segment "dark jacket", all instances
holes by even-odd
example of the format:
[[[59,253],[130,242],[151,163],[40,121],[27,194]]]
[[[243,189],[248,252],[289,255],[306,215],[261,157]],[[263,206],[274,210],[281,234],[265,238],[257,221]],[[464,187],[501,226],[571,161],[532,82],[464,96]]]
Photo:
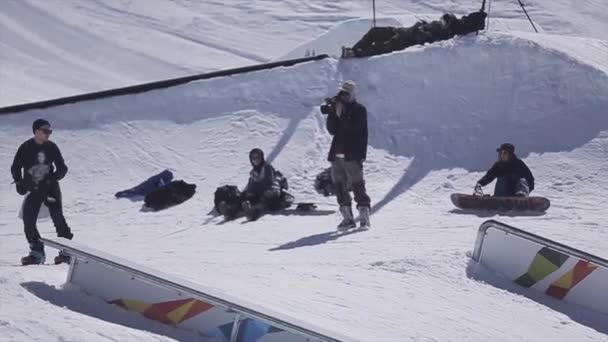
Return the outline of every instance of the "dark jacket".
[[[41,145],[37,144],[33,138],[23,143],[19,148],[15,156],[11,167],[11,171],[13,179],[16,183],[22,182],[28,190],[37,190],[42,185],[61,180],[66,174],[68,170],[60,151],[58,147],[55,143],[48,141]]]
[[[534,190],[534,178],[530,170],[524,162],[515,155],[513,155],[511,160],[505,162],[501,161],[497,161],[478,182],[480,184],[484,186],[488,184],[498,177],[505,177],[517,179],[525,178],[527,180],[530,191]]]
[[[275,170],[268,162],[263,162],[259,167],[255,167],[250,171],[250,175],[247,186],[243,192],[247,192],[255,194],[259,196],[270,190],[279,193],[280,189],[278,178]]]
[[[329,162],[335,160],[336,148],[338,144],[342,145],[345,156],[345,160],[350,161],[361,161],[366,159],[368,140],[367,111],[366,108],[355,100],[346,104],[343,112],[339,118],[335,111],[335,106],[331,107],[334,109],[328,115],[326,123],[327,130],[333,137],[328,157]]]
[[[482,11],[470,13],[468,15],[464,16],[457,20],[453,22],[453,27],[454,33],[458,35],[462,35],[485,29],[485,24],[487,15],[488,14]]]

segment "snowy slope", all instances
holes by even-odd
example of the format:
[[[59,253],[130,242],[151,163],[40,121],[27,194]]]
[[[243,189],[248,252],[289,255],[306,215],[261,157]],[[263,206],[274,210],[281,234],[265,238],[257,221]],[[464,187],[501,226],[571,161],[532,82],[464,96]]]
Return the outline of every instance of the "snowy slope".
[[[295,47],[347,20],[371,17],[371,2],[360,0],[331,1],[323,0],[188,1],[138,0],[5,0],[0,3],[0,106],[8,105],[63,96],[225,68],[252,64],[275,59],[286,54]],[[530,15],[546,32],[604,39],[608,28],[608,2],[601,0],[577,1],[575,6],[571,0],[538,0],[525,2]],[[377,16],[382,17],[409,17],[425,14],[434,19],[444,12],[451,11],[459,15],[476,10],[480,7],[480,2],[468,0],[407,0],[377,0]],[[492,2],[490,29],[529,30],[523,13],[515,0]]]
[[[468,192],[495,157],[494,147],[506,140],[513,141],[537,178],[537,194],[552,198],[550,212],[540,216],[501,216],[496,218],[606,258],[608,243],[605,221],[607,203],[608,109],[608,46],[600,40],[543,35],[488,33],[362,60],[327,60],[292,67],[197,82],[163,90],[0,117],[0,164],[10,165],[15,143],[28,137],[32,119],[45,115],[57,129],[53,139],[61,146],[71,171],[63,183],[67,217],[79,242],[218,289],[302,319],[368,341],[520,340],[591,341],[608,340],[607,318],[580,308],[559,303],[537,302],[470,277],[469,257],[478,227],[485,217],[453,209],[448,199],[450,192]],[[324,168],[329,139],[317,106],[323,97],[332,94],[342,79],[356,79],[360,89],[359,99],[369,107],[371,152],[365,165],[369,191],[374,203],[373,229],[368,232],[338,235],[333,231],[338,219],[333,198],[319,198],[312,188],[315,174]],[[269,215],[254,223],[229,222],[209,216],[214,188],[225,183],[244,185],[249,167],[246,152],[255,145],[264,149],[274,165],[288,176],[292,192],[300,199],[322,202],[316,215]],[[168,166],[178,177],[197,184],[197,195],[184,204],[158,213],[139,212],[142,203],[113,199],[113,192],[130,186]],[[0,296],[11,314],[1,320],[0,333],[15,333],[15,327],[30,319],[27,311],[19,310],[22,301],[35,302],[42,292],[19,283],[31,281],[31,274],[58,282],[57,267],[23,269],[0,265],[0,276],[8,280],[11,295]],[[6,172],[0,174],[0,230],[0,261],[13,264],[26,249],[16,215],[19,201]],[[116,340],[138,339],[130,329],[119,330]],[[19,340],[37,340],[38,330],[14,336]],[[60,315],[42,323],[45,329],[64,320]],[[40,304],[45,312],[71,311]],[[40,226],[44,235],[53,233],[48,223]],[[50,336],[65,337],[61,331],[53,330]],[[92,324],[88,332],[95,333],[101,329]]]

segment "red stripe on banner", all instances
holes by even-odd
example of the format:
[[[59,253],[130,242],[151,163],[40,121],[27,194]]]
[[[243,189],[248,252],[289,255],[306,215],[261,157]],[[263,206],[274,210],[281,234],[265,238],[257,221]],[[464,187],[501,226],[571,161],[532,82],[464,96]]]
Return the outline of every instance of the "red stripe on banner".
[[[592,264],[588,261],[579,260],[572,270],[568,272],[561,277],[551,285],[550,285],[546,291],[546,294],[555,298],[561,300],[566,297],[570,290],[583,280],[597,268],[597,266]],[[569,277],[572,281],[568,284],[564,284]],[[564,286],[559,286],[563,284]]]

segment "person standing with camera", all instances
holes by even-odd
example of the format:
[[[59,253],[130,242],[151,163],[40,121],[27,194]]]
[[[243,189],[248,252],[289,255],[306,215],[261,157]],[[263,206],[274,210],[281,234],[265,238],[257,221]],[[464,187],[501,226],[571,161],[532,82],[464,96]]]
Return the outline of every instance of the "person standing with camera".
[[[338,226],[338,230],[347,230],[356,227],[351,204],[352,200],[347,185],[350,181],[359,213],[360,227],[366,229],[370,228],[370,198],[366,192],[363,168],[363,163],[366,159],[368,139],[367,114],[366,108],[355,99],[356,84],[352,81],[344,81],[337,95],[332,98],[326,99],[326,103],[321,106],[321,112],[327,115],[326,126],[328,131],[333,137],[328,157],[331,164],[331,174],[337,199],[343,219]]]

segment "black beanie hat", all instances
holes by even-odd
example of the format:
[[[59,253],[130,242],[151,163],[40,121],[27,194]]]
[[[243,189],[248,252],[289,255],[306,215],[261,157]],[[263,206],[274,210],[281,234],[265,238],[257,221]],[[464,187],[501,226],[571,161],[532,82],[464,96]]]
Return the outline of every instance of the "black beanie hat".
[[[44,126],[49,126],[50,128],[50,124],[47,120],[43,119],[38,119],[33,122],[32,129],[33,133],[37,132],[35,131],[37,130]]]
[[[515,151],[515,148],[513,144],[509,143],[503,143],[500,147],[496,149],[497,152],[502,151],[507,151],[514,155]]]
[[[251,161],[253,156],[255,155],[259,155],[261,157],[262,163],[264,160],[264,153],[261,149],[257,148],[255,148],[251,150],[249,154],[249,160]]]

